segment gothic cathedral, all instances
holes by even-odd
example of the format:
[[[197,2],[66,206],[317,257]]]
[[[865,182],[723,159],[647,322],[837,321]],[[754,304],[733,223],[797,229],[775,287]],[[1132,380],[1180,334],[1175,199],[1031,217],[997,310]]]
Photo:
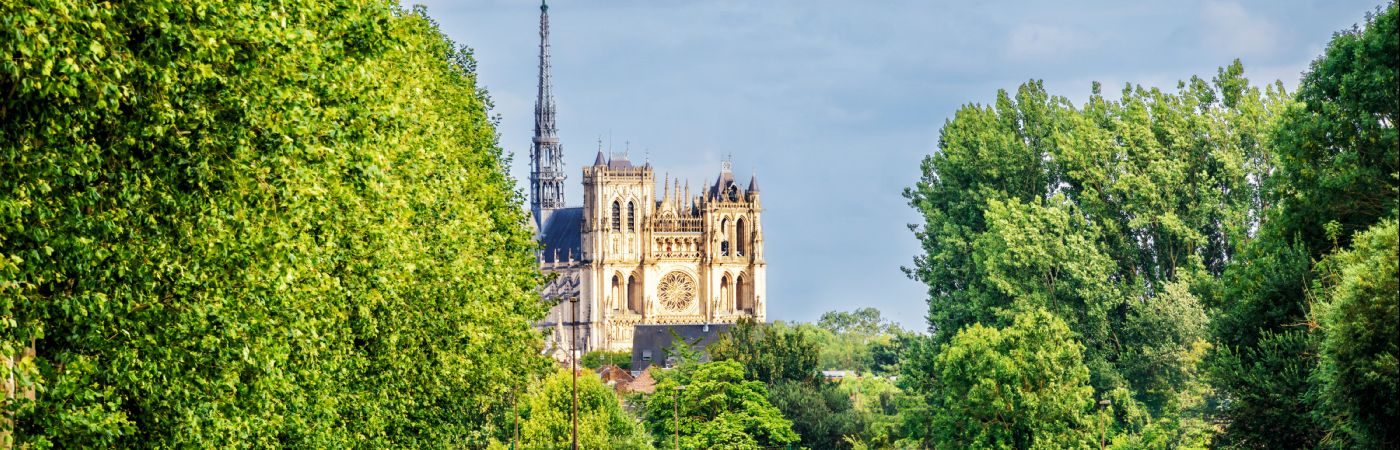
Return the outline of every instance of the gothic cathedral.
[[[601,147],[592,165],[582,169],[583,207],[566,207],[564,198],[565,174],[560,141],[557,134],[550,68],[548,6],[541,4],[538,93],[530,160],[530,192],[532,219],[543,248],[538,257],[543,272],[556,275],[541,291],[546,301],[559,302],[539,326],[552,330],[551,350],[557,358],[564,358],[572,338],[579,352],[631,350],[635,325],[732,323],[743,317],[765,320],[765,269],[760,195],[755,176],[745,188],[735,181],[729,161],[724,162],[714,183],[692,196],[688,184],[663,180],[659,197],[654,170],[650,164],[635,165],[624,155],[604,155]]]

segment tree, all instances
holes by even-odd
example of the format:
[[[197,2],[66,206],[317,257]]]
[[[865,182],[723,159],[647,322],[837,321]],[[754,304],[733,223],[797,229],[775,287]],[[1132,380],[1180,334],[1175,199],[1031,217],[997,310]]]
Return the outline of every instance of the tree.
[[[580,364],[584,367],[591,369],[596,370],[605,365],[613,365],[623,369],[629,369],[631,364],[631,353],[626,351],[620,351],[614,352],[601,350],[585,353],[580,359]]]
[[[652,449],[651,437],[639,421],[624,410],[612,388],[602,383],[599,377],[586,370],[578,375],[578,436],[579,448],[636,449]],[[567,448],[571,441],[573,396],[571,374],[566,370],[559,370],[531,388],[520,400],[520,448],[537,449]],[[493,447],[507,447],[512,435],[512,428],[502,427],[504,431],[498,440],[493,441]]]
[[[1221,441],[1226,445],[1257,448],[1311,446],[1323,441],[1337,425],[1325,410],[1338,414],[1336,391],[1320,395],[1316,381],[1332,376],[1312,373],[1322,362],[1330,371],[1333,363],[1318,360],[1322,337],[1311,328],[1310,305],[1327,297],[1313,288],[1327,277],[1314,263],[1351,244],[1353,237],[1383,220],[1396,217],[1400,177],[1400,142],[1395,125],[1400,112],[1400,88],[1396,88],[1400,70],[1400,34],[1395,2],[1376,15],[1368,15],[1364,25],[1337,34],[1301,80],[1296,103],[1283,111],[1271,135],[1277,172],[1264,179],[1264,199],[1271,204],[1257,235],[1225,273],[1220,304],[1222,311],[1212,326],[1221,348],[1211,364],[1212,376],[1229,400],[1222,414],[1229,424]],[[1346,329],[1350,326],[1333,322],[1332,328]],[[1360,319],[1355,315],[1337,320]]]
[[[725,360],[738,362],[745,371],[745,378],[762,381],[770,386],[784,380],[814,383],[818,379],[817,360],[818,348],[803,330],[757,323],[749,319],[742,319],[707,348],[712,360],[719,361]]]
[[[838,449],[851,447],[844,437],[857,436],[863,432],[866,424],[864,415],[854,409],[849,395],[839,390],[837,384],[825,381],[816,383],[782,380],[769,386],[769,400],[793,425],[793,429],[800,437],[802,446],[815,449]]]
[[[868,374],[864,376],[843,378],[838,385],[839,391],[850,398],[851,404],[865,426],[858,434],[846,436],[845,440],[852,444],[875,448],[901,448],[910,446],[896,447],[896,442],[901,436],[901,422],[899,402],[903,395],[902,391],[889,379]]]
[[[1400,366],[1400,347],[1396,337],[1400,335],[1400,266],[1398,262],[1400,229],[1395,220],[1386,220],[1352,239],[1353,247],[1330,258],[1324,265],[1333,275],[1328,278],[1327,301],[1313,304],[1313,315],[1318,321],[1321,336],[1320,368],[1314,373],[1321,390],[1322,413],[1336,429],[1334,447],[1393,448],[1400,444],[1400,433],[1396,432],[1394,425],[1400,417]]]
[[[975,325],[960,331],[935,360],[940,407],[933,417],[934,438],[937,448],[1087,448],[1097,435],[1092,429],[1093,389],[1088,386],[1089,371],[1082,361],[1082,346],[1073,339],[1072,333],[1062,320],[1042,309],[1017,314],[1012,325],[1001,329]]]
[[[18,0],[0,6],[0,174],[0,350],[11,356],[33,348],[10,372],[36,399],[10,403],[17,446],[100,448],[248,446],[438,448],[485,441],[513,386],[548,366],[532,324],[544,316],[532,236],[489,115],[490,101],[478,85],[471,53],[447,40],[421,9],[407,12],[392,1],[213,2],[200,0],[120,2]]]
[[[744,379],[744,367],[736,361],[716,361],[707,363],[683,365],[660,373],[655,392],[646,400],[643,417],[659,448],[673,445],[670,441],[677,431],[674,414],[679,411],[679,427],[680,445],[684,448],[718,448],[751,449],[780,446],[798,442],[799,437],[792,429],[792,424],[768,400],[768,393],[763,383]],[[684,386],[684,390],[676,391],[677,386]]]
[[[1170,432],[1196,443],[1209,442],[1208,415],[1217,395],[1203,382],[1202,357],[1210,347],[1204,327],[1207,311],[1223,304],[1220,280],[1263,219],[1267,198],[1258,186],[1274,172],[1268,146],[1272,122],[1291,102],[1280,84],[1253,88],[1237,60],[1208,80],[1196,77],[1180,82],[1175,91],[1127,85],[1118,100],[1106,99],[1097,83],[1082,107],[1046,92],[1039,81],[1025,83],[1013,94],[999,91],[992,105],[967,105],[941,128],[939,148],[923,161],[921,180],[904,193],[925,220],[913,229],[925,250],[906,273],[929,286],[929,340],[908,346],[909,356],[900,362],[901,386],[916,404],[905,409],[909,436],[925,439],[933,433],[923,421],[939,411],[940,386],[922,379],[937,379],[930,366],[959,331],[973,325],[1008,327],[1018,312],[1041,307],[1063,320],[1081,344],[1091,387],[1114,400],[1114,424],[1122,439],[1146,442]]]

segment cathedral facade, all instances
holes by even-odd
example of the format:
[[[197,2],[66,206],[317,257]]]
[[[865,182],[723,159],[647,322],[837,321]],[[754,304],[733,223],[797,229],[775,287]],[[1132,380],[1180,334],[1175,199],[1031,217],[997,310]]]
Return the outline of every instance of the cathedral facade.
[[[552,277],[540,294],[548,301],[558,303],[539,327],[552,330],[551,351],[559,358],[574,347],[580,352],[596,350],[631,350],[636,325],[731,323],[745,317],[765,321],[765,264],[763,254],[762,204],[756,177],[751,177],[746,186],[736,181],[729,161],[723,162],[715,181],[692,195],[688,184],[662,178],[660,186],[651,163],[633,164],[625,154],[605,154],[600,147],[593,164],[582,169],[583,206],[566,207],[564,197],[567,176],[562,163],[562,147],[557,136],[549,59],[548,6],[541,5],[539,89],[535,112],[535,131],[530,154],[531,213],[542,248],[538,256],[541,269]]]

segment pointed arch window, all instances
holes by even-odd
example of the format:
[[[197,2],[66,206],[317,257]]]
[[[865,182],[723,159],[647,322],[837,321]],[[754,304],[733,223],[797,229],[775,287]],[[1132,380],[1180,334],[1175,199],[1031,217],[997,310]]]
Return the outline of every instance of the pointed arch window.
[[[629,201],[627,205],[627,228],[629,232],[636,232],[635,223],[635,206],[633,202]]]
[[[631,312],[640,314],[643,308],[642,301],[642,286],[635,274],[628,277],[627,297],[628,305]]]
[[[735,306],[733,300],[731,286],[731,279],[729,275],[725,273],[720,282],[720,294],[719,303],[727,310],[733,311]]]
[[[721,220],[720,227],[718,231],[721,242],[720,243],[720,256],[730,256],[730,239],[729,220],[726,218]]]
[[[748,237],[745,220],[742,217],[736,220],[735,247],[736,255],[741,257],[747,254],[749,245],[747,245]]]
[[[622,289],[619,276],[614,274],[611,281],[611,295],[614,310],[619,310],[625,300],[622,297]]]
[[[615,232],[620,231],[621,217],[621,209],[620,204],[617,200],[612,203],[612,207],[611,212],[612,212],[611,221],[611,229]]]
[[[752,314],[755,308],[753,294],[753,284],[751,279],[745,274],[740,274],[737,280],[736,287],[737,296],[736,303],[739,310]]]

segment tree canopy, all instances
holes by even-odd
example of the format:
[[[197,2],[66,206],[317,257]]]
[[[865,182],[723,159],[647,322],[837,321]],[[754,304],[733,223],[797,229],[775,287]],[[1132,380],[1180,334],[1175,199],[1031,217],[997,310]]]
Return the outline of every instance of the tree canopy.
[[[471,53],[447,40],[422,10],[406,11],[391,1],[296,1],[271,3],[192,1],[95,2],[18,0],[0,4],[0,249],[0,353],[21,356],[9,373],[37,398],[9,404],[19,445],[109,448],[142,447],[446,447],[484,441],[512,386],[543,368],[539,337],[529,326],[543,316],[531,233],[488,114],[491,103],[477,82]]]
[[[652,439],[642,424],[622,407],[612,387],[604,384],[599,376],[585,369],[578,374],[578,448],[631,450],[652,449]],[[567,448],[572,439],[573,378],[568,370],[559,370],[534,386],[520,398],[518,406],[520,445],[513,448],[536,449]],[[502,438],[492,441],[493,448],[508,448],[514,433],[511,428],[514,417],[502,418]]]
[[[713,361],[715,362],[683,364],[660,374],[655,392],[646,403],[643,416],[656,440],[657,447],[664,448],[675,444],[671,442],[679,429],[680,446],[684,448],[707,448],[752,449],[780,446],[797,442],[800,438],[792,429],[791,421],[769,402],[767,389],[762,382],[744,379],[744,366],[734,361]],[[679,428],[675,426],[678,416]]]

